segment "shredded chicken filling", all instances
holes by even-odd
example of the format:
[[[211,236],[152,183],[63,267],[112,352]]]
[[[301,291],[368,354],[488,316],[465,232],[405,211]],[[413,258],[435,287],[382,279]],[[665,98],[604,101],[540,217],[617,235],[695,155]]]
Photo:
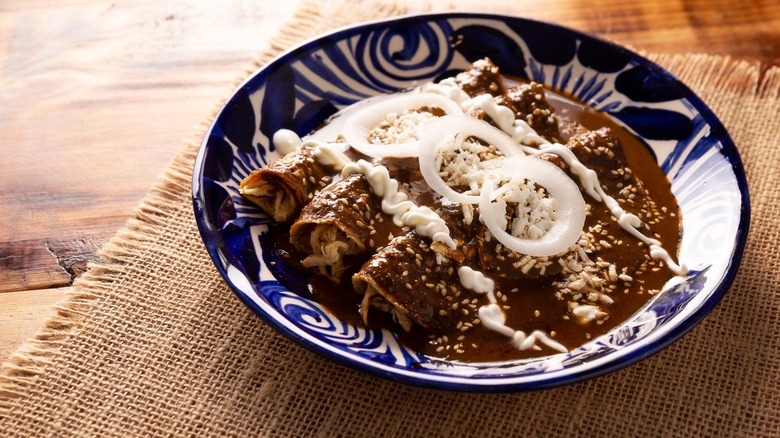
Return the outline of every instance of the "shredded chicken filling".
[[[384,312],[390,312],[393,320],[401,326],[405,332],[411,331],[414,325],[414,321],[410,317],[394,306],[393,306],[370,284],[368,284],[364,293],[361,305],[361,316],[364,323],[368,325],[369,315],[369,311],[372,307]]]
[[[349,239],[335,227],[323,224],[318,224],[314,228],[310,237],[310,242],[312,250],[312,254],[305,258],[302,262],[303,266],[307,268],[317,267],[322,274],[331,276],[339,279],[346,269],[343,262],[344,255],[359,253],[359,249],[353,240]]]
[[[292,215],[296,207],[296,203],[294,198],[287,190],[279,189],[278,185],[265,183],[254,187],[244,187],[241,192],[242,195],[249,198],[259,205],[263,206],[266,211],[273,211],[274,219],[278,221],[282,221]],[[269,208],[273,206],[272,210]]]

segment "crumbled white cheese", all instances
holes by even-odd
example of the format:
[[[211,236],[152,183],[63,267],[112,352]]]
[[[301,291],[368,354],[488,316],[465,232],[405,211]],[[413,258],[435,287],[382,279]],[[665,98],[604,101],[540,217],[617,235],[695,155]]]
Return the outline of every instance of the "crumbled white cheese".
[[[504,184],[508,180],[498,172],[501,168],[503,155],[493,146],[484,144],[462,134],[458,134],[455,138],[438,149],[435,164],[443,180],[451,187],[469,187],[465,194],[479,194],[484,181],[489,178],[500,178]],[[503,227],[512,235],[520,238],[539,239],[554,225],[556,205],[555,199],[549,196],[543,188],[538,188],[527,180],[502,194],[497,201],[507,213]],[[470,224],[474,214],[464,208],[465,222]]]
[[[437,151],[435,165],[444,181],[451,187],[467,187],[471,189],[464,194],[479,195],[481,187],[486,178],[496,176],[495,170],[500,168],[503,162],[499,159],[503,156],[494,146],[485,145],[470,138],[463,134],[457,134],[453,140],[442,145]]]
[[[569,305],[570,309],[570,313],[574,316],[575,320],[578,324],[586,324],[603,317],[607,316],[607,313],[603,312],[597,305],[582,305],[572,301]]]
[[[368,140],[374,144],[393,144],[406,143],[418,140],[421,132],[425,129],[429,121],[436,117],[430,112],[415,110],[405,110],[401,113],[390,113],[375,127],[368,134]]]

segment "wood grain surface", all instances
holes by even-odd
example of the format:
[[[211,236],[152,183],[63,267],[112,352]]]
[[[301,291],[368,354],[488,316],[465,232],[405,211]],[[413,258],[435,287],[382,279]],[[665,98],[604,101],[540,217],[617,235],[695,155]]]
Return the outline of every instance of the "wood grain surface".
[[[48,1],[4,0],[0,5],[0,237],[0,360],[38,328],[74,279],[96,257],[97,250],[125,223],[158,175],[185,140],[191,140],[196,127],[231,90],[235,79],[293,12],[300,0],[283,2],[241,0],[190,2],[169,0],[109,1],[88,0]],[[775,0],[670,1],[500,0],[433,0],[423,3],[409,2],[411,10],[473,10],[518,14],[580,29],[645,52],[721,54],[771,65],[780,65],[780,3]]]

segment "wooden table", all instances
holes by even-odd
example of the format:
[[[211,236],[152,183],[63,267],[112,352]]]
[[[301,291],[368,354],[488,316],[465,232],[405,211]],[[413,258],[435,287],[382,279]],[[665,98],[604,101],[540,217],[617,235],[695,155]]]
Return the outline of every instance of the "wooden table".
[[[126,222],[157,176],[185,140],[193,140],[194,129],[229,92],[237,74],[279,28],[301,0],[282,2],[240,0],[191,2],[171,0],[102,1],[98,0],[4,0],[0,5],[0,189],[0,361],[37,330],[89,261],[96,260],[96,251]],[[780,66],[780,4],[775,0],[670,1],[516,0],[477,0],[429,0],[433,8],[514,13],[574,27],[647,52],[720,54]]]

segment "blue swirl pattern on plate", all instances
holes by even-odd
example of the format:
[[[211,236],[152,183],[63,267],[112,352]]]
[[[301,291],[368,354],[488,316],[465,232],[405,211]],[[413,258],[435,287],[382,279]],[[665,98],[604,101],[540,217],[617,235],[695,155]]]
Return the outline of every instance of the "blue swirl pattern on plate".
[[[316,352],[369,373],[412,384],[465,391],[500,391],[538,389],[579,381],[622,368],[655,353],[687,332],[717,304],[729,287],[738,268],[749,225],[749,202],[745,176],[737,150],[720,122],[701,100],[668,72],[628,50],[574,30],[520,18],[482,14],[452,13],[413,16],[361,25],[331,33],[290,50],[263,67],[242,84],[217,116],[201,146],[193,178],[193,200],[197,222],[207,249],[225,280],[245,303],[274,328]],[[528,360],[482,364],[457,363],[423,356],[403,346],[391,332],[352,327],[327,313],[308,293],[305,280],[269,250],[269,218],[238,195],[239,182],[253,170],[279,157],[270,140],[275,131],[284,127],[304,136],[341,108],[371,96],[405,89],[459,72],[475,60],[488,56],[507,74],[535,80],[569,93],[616,120],[645,141],[669,178],[683,214],[683,234],[680,259],[694,269],[690,278],[671,282],[645,308],[611,332],[569,353]]]

